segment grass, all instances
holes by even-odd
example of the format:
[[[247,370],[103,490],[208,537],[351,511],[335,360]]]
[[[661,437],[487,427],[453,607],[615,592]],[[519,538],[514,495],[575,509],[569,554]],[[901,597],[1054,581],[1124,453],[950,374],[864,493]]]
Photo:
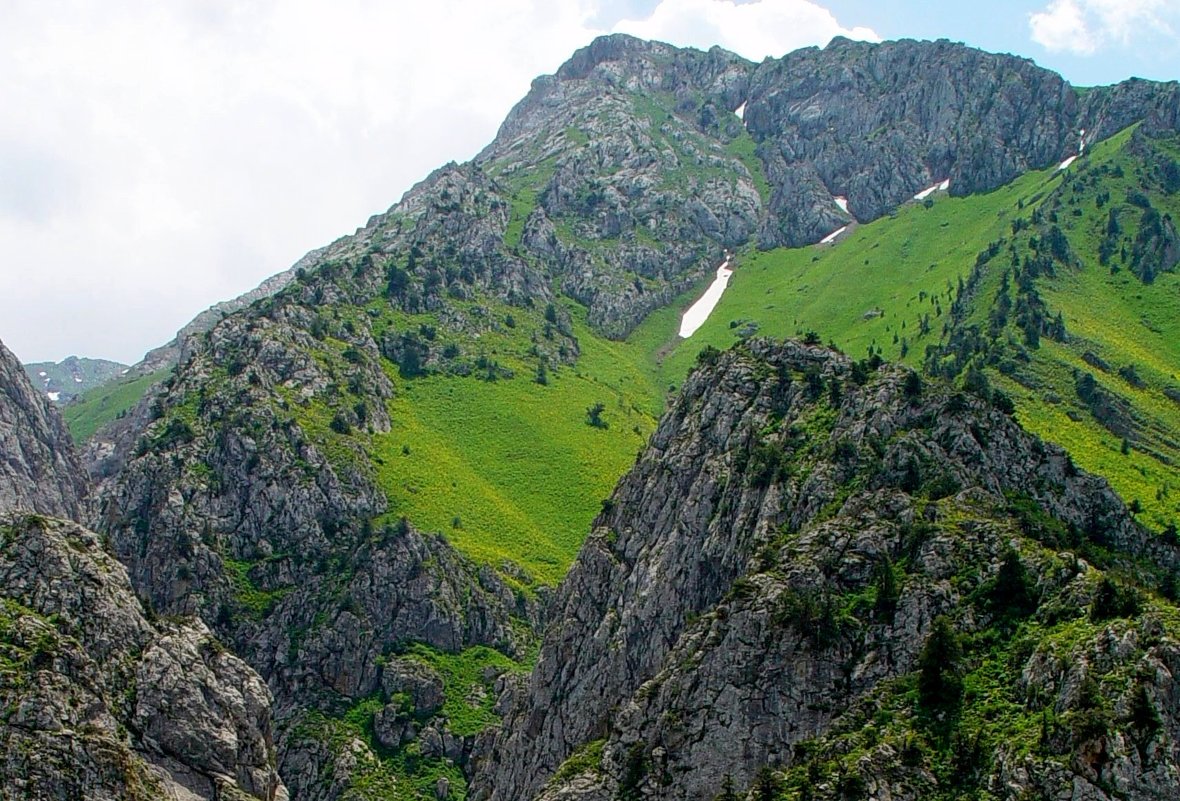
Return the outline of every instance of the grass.
[[[235,599],[245,615],[249,618],[256,620],[265,617],[282,597],[290,593],[295,588],[287,587],[270,591],[258,588],[248,575],[252,563],[224,558],[223,562],[235,588]]]
[[[493,684],[487,677],[509,671],[518,671],[525,669],[515,661],[493,649],[482,646],[475,646],[458,653],[446,653],[422,644],[416,644],[407,651],[406,655],[431,667],[442,677],[444,685],[444,703],[440,714],[446,718],[448,730],[457,735],[474,735],[499,722],[500,718],[493,710],[496,699]]]
[[[968,275],[978,252],[1007,231],[1017,202],[1053,180],[1052,172],[1032,173],[993,193],[962,198],[937,196],[931,208],[912,202],[894,214],[854,229],[835,245],[739,253],[729,287],[707,322],[688,341],[676,338],[679,314],[652,314],[628,340],[652,349],[652,343],[663,343],[666,351],[655,363],[662,384],[678,385],[690,369],[698,352],[707,345],[724,349],[737,341],[744,322],[755,323],[758,335],[782,338],[800,336],[811,329],[853,356],[864,356],[870,346],[881,349],[883,358],[919,365],[926,345],[937,343],[959,279]],[[922,317],[929,317],[930,334],[920,334]],[[901,339],[905,339],[909,351],[903,358]]]
[[[557,584],[574,558],[598,510],[651,432],[662,403],[658,390],[643,371],[637,350],[596,337],[576,315],[574,327],[583,351],[575,367],[551,368],[546,386],[533,382],[533,364],[495,345],[494,358],[517,373],[514,378],[489,382],[475,377],[433,376],[398,382],[398,397],[390,403],[392,431],[372,437],[371,452],[379,481],[391,500],[390,518],[405,516],[420,528],[443,532],[459,550],[478,561],[498,565],[507,560],[517,563],[543,584]],[[587,406],[603,402],[607,429],[587,425]]]
[[[153,384],[163,380],[171,373],[171,369],[165,369],[145,375],[109,382],[84,393],[78,400],[63,409],[63,414],[75,443],[82,444],[101,428],[131,410]]]

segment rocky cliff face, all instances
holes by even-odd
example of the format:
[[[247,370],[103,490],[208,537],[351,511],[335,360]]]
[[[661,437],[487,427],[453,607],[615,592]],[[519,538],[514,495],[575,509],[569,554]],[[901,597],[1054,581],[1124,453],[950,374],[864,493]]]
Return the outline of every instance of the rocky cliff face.
[[[843,224],[847,219],[833,203],[832,196],[847,196],[850,215],[863,223],[878,218],[922,190],[949,179],[951,193],[964,195],[996,188],[1028,170],[1043,168],[1077,150],[1078,101],[1074,91],[1058,76],[1027,60],[982,52],[946,42],[924,43],[905,41],[875,45],[836,39],[824,49],[808,48],[760,65],[751,77],[745,117],[775,191],[759,243],[763,246],[811,244]]]
[[[0,526],[0,705],[0,739],[3,743],[0,795],[16,798],[161,799],[282,799],[288,796],[275,770],[268,692],[258,675],[224,649],[198,620],[149,621],[132,592],[124,567],[103,551],[98,536],[73,524],[36,517],[25,517]]]
[[[15,356],[0,343],[0,514],[15,511],[33,512],[77,520],[83,519],[83,501],[86,495],[85,477],[64,422],[44,394],[35,390]]]
[[[537,667],[526,685],[504,696],[505,725],[485,746],[475,784],[477,798],[711,798],[729,789],[798,787],[818,798],[954,798],[973,789],[1016,794],[1072,785],[1072,798],[1154,798],[1180,780],[1180,699],[1171,668],[1180,656],[1180,630],[1167,623],[1176,607],[1151,592],[1176,580],[1180,550],[1141,530],[1102,480],[1077,472],[1065,454],[1024,434],[1010,418],[978,399],[928,384],[906,370],[854,362],[824,349],[753,342],[724,355],[707,356],[630,474],[620,483],[559,593]],[[996,717],[960,704],[964,684],[997,706]],[[924,656],[939,626],[952,630],[934,668]],[[931,700],[922,689],[931,675],[946,682]]]

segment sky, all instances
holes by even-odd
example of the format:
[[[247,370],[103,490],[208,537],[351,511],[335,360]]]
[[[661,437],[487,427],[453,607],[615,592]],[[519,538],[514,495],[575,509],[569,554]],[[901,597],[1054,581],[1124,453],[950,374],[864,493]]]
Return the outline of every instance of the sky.
[[[755,61],[842,35],[857,39],[942,38],[1029,57],[1080,85],[1110,84],[1134,75],[1163,80],[1180,79],[1180,0],[995,0],[986,4],[891,0],[435,0],[427,4],[372,0],[0,0],[0,288],[0,338],[24,361],[58,360],[72,354],[135,362],[207,306],[245,292],[311,250],[351,232],[445,162],[468,160],[492,139],[501,120],[538,75],[550,72],[597,35],[617,31],[703,49],[716,43]]]

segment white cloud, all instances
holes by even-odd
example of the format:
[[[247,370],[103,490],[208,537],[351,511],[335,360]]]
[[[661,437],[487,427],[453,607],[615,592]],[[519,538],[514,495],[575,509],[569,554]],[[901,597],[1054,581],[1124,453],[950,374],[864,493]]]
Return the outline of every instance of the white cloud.
[[[763,0],[759,2],[738,4],[729,0],[663,0],[650,17],[640,20],[626,20],[615,26],[615,30],[646,38],[705,49],[716,44],[756,61],[768,56],[781,56],[787,52],[808,45],[825,44],[836,35],[878,42],[881,38],[871,29],[863,27],[844,28],[829,10],[806,0]]]
[[[1071,51],[1076,53],[1087,54],[1094,52],[1097,45],[1087,25],[1082,11],[1075,0],[1055,0],[1043,11],[1030,14],[1030,27],[1033,40],[1051,51]]]
[[[1029,16],[1030,32],[1033,40],[1052,52],[1068,52],[1080,55],[1091,55],[1111,45],[1130,45],[1133,39],[1149,36],[1173,36],[1169,19],[1176,16],[1179,7],[1170,0],[1053,0],[1046,8]]]
[[[260,0],[248,3],[206,0],[3,0],[0,57],[0,177],[0,337],[24,360],[57,359],[73,352],[131,361],[167,339],[201,308],[238,294],[391,205],[403,191],[444,161],[468,159],[490,140],[503,117],[536,75],[553,71],[609,23],[596,0],[443,0],[415,4],[362,0]],[[822,7],[799,0],[770,0],[744,5],[714,0],[663,0],[648,19],[617,27],[684,45],[722,44],[752,59],[807,44],[822,44],[838,32],[872,39],[872,31],[844,28]]]

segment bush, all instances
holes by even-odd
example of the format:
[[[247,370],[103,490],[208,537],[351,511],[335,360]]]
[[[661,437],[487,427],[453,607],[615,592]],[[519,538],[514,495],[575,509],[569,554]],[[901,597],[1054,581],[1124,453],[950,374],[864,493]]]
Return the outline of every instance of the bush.
[[[696,358],[696,364],[702,366],[710,366],[716,364],[721,355],[721,351],[713,346],[709,345],[700,350]]]
[[[605,404],[598,402],[587,408],[586,413],[587,418],[586,420],[587,424],[593,427],[603,429],[607,429],[610,425],[602,418],[602,414],[605,410]]]
[[[764,488],[786,476],[789,470],[789,459],[783,449],[772,444],[762,443],[754,447],[749,456],[747,473],[750,486],[758,488]]]
[[[1138,593],[1132,588],[1123,585],[1113,580],[1109,576],[1104,576],[1099,585],[1090,606],[1090,617],[1092,621],[1099,622],[1116,618],[1130,618],[1139,615],[1141,603]]]
[[[342,435],[346,435],[351,433],[352,427],[350,422],[343,412],[338,411],[333,417],[329,425],[332,431]]]
[[[1005,553],[998,572],[988,591],[988,601],[993,614],[1000,618],[1014,619],[1026,617],[1036,609],[1037,601],[1035,584],[1015,550],[1008,549]]]
[[[874,608],[877,618],[883,621],[892,620],[900,594],[893,565],[889,557],[885,556],[875,567],[874,576],[874,584],[876,588],[876,597]]]
[[[1098,683],[1088,674],[1080,684],[1074,707],[1070,714],[1070,726],[1075,742],[1079,744],[1103,738],[1110,732],[1113,722],[1110,714],[1103,704],[1102,693]]]
[[[997,410],[1006,415],[1011,416],[1015,414],[1015,407],[1014,403],[1008,395],[997,388],[992,393],[991,400],[992,404]]]
[[[905,397],[912,400],[921,396],[923,389],[923,383],[921,378],[915,371],[909,371],[906,376],[903,383],[903,392]]]

